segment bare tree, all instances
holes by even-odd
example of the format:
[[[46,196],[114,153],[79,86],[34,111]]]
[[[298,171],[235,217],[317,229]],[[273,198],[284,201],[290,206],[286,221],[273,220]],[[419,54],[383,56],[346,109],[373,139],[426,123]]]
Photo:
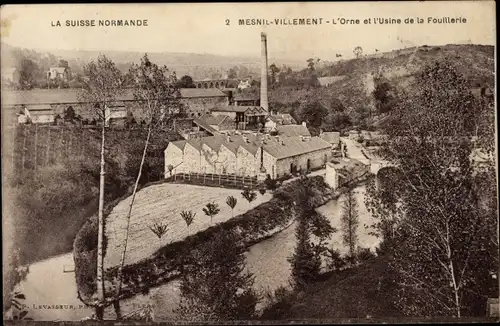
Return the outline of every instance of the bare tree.
[[[181,114],[181,107],[178,100],[178,90],[176,87],[176,80],[175,73],[171,73],[166,66],[160,67],[150,61],[146,53],[139,64],[133,64],[130,69],[127,77],[134,88],[134,99],[144,108],[144,112],[148,129],[138,173],[135,182],[131,198],[127,215],[127,223],[125,240],[118,275],[117,300],[119,298],[122,282],[122,272],[124,264],[128,241],[130,221],[133,207],[146,156],[149,143],[152,132],[160,125],[168,124],[177,116]]]
[[[101,134],[100,176],[98,222],[98,246],[96,279],[97,281],[97,302],[90,303],[95,306],[97,319],[102,320],[104,311],[105,299],[103,276],[103,249],[104,227],[105,167],[105,141],[106,129],[105,124],[106,114],[106,110],[111,103],[115,101],[122,91],[123,82],[123,78],[121,73],[112,61],[102,54],[97,58],[97,62],[93,61],[84,66],[84,76],[82,89],[78,96],[82,102],[87,103],[94,111],[100,121],[102,121]]]
[[[356,57],[356,58],[360,58],[363,54],[363,50],[361,46],[356,46],[353,51],[353,52]]]

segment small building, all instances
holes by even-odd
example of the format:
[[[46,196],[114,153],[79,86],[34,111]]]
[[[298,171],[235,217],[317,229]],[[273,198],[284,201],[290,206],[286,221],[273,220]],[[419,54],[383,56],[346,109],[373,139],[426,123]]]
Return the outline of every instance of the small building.
[[[298,123],[295,120],[291,115],[287,113],[288,114],[272,114],[268,116],[265,125],[266,130],[271,130],[277,128],[278,125],[294,125]]]
[[[340,147],[340,132],[325,132],[321,131],[319,137],[324,140],[328,142],[331,146],[332,151],[333,150],[341,148]]]
[[[127,110],[125,106],[107,106],[105,112],[105,126],[108,127],[112,126],[124,128],[127,117]]]
[[[18,122],[22,124],[23,123],[43,124],[47,124],[54,123],[55,113],[51,106],[46,104],[42,104],[38,105],[30,105],[25,107],[23,112],[18,117]]]
[[[260,95],[254,92],[248,91],[240,91],[242,92],[237,92],[233,93],[233,96],[232,101],[235,106],[260,106]]]
[[[216,108],[212,109],[211,113],[215,116],[219,116],[221,115],[228,116],[235,124],[237,129],[242,130],[247,130],[258,129],[260,125],[263,129],[265,123],[266,117],[268,113],[265,109],[261,107],[251,106],[235,106],[228,106]]]
[[[311,137],[311,135],[307,127],[305,122],[304,122],[300,125],[278,125],[276,128],[275,132],[279,135],[285,137],[297,137],[301,136],[306,137]]]
[[[343,159],[339,160],[333,160],[327,163],[326,166],[325,182],[334,190],[335,190],[357,179],[366,175],[370,172],[370,167],[367,165],[357,160],[353,159]]]
[[[2,84],[6,83],[7,84],[11,84],[18,85],[20,81],[20,73],[18,69],[14,67],[12,68],[7,68],[1,69],[1,76]]]
[[[246,79],[248,80],[241,80],[237,86],[238,89],[243,89],[250,88],[251,86],[250,80]]]
[[[69,81],[71,76],[70,69],[71,68],[63,67],[51,67],[47,73],[47,78],[51,80],[56,80]]]
[[[226,115],[215,115],[206,114],[201,117],[197,120],[203,121],[208,125],[218,131],[235,130],[236,128],[236,124],[235,120]]]

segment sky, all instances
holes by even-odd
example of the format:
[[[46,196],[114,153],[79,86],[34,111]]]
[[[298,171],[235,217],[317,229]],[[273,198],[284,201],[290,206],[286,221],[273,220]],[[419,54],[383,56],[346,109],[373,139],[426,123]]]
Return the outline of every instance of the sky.
[[[270,56],[298,60],[311,57],[317,57],[326,60],[338,53],[345,57],[353,55],[353,49],[360,45],[366,53],[372,53],[377,49],[382,52],[418,45],[441,45],[453,43],[495,44],[495,5],[493,1],[458,1],[452,2],[442,1],[421,2],[404,2],[267,3],[179,4],[133,4],[9,5],[1,7],[0,15],[2,21],[1,40],[10,45],[39,50],[77,50],[200,53],[237,56],[260,56],[260,32],[266,32],[268,36],[268,51]],[[287,26],[281,25],[259,26],[238,26],[238,19],[267,19],[320,18],[331,23],[311,26]],[[147,20],[148,26],[138,27],[65,27],[65,20],[89,20],[116,20],[134,19]],[[426,23],[380,25],[362,24],[365,18],[411,18],[422,17]],[[461,17],[467,19],[467,23],[449,24],[427,24],[428,17]],[[339,22],[339,18],[360,19],[360,25],[331,25],[332,20]],[[52,27],[58,20],[64,26]]]

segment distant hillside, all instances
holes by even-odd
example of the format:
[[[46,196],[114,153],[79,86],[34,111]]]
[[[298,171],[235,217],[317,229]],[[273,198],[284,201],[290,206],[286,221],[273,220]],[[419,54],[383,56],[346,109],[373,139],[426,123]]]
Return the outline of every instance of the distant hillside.
[[[165,65],[176,73],[178,77],[186,74],[191,76],[195,79],[214,78],[224,78],[229,69],[235,66],[244,66],[248,68],[250,74],[258,75],[260,72],[260,57],[227,56],[208,54],[178,53],[172,53],[166,52],[158,53],[148,52],[150,60],[161,66]],[[27,49],[21,49],[2,43],[2,66],[5,67],[18,65],[20,59],[24,56],[34,60],[39,66],[41,62],[45,69],[46,63],[42,60],[45,58],[50,58],[49,63],[56,64],[60,58],[68,61],[72,71],[78,73],[82,71],[83,65],[91,60],[95,60],[101,51],[65,50],[38,51]],[[144,52],[103,51],[102,52],[116,63],[120,70],[127,71],[131,63],[138,63]],[[281,60],[277,58],[269,58],[270,63],[275,62],[281,64],[285,64],[290,67],[296,69],[304,67],[305,63],[287,60]]]
[[[369,100],[370,93],[373,88],[373,75],[382,75],[397,87],[405,87],[411,79],[415,72],[424,66],[436,60],[442,60],[454,63],[458,69],[469,81],[472,88],[483,86],[494,87],[494,47],[482,45],[459,45],[425,46],[396,50],[390,52],[368,55],[355,59],[337,61],[328,66],[320,67],[312,72],[307,69],[294,73],[296,80],[311,78],[311,75],[321,76],[343,76],[347,77],[333,83],[326,87],[308,89],[299,83],[288,87],[277,85],[270,91],[269,97],[271,102],[292,106],[296,101],[300,102],[312,96],[327,101],[333,98],[340,100],[347,107],[356,107],[366,104]]]

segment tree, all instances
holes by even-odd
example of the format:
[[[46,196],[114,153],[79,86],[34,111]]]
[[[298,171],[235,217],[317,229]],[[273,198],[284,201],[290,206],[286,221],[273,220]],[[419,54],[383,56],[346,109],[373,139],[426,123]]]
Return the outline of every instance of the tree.
[[[154,223],[153,225],[149,227],[152,232],[160,239],[161,239],[163,235],[165,235],[168,231],[168,224],[158,223]]]
[[[102,320],[104,311],[105,299],[103,273],[103,249],[104,227],[104,221],[105,169],[105,117],[106,107],[115,100],[122,91],[123,79],[121,72],[116,68],[115,64],[104,55],[99,55],[97,62],[93,61],[84,66],[84,82],[83,87],[78,96],[82,102],[90,103],[91,107],[102,122],[101,133],[100,176],[99,201],[98,218],[99,223],[98,230],[98,237],[97,270],[96,278],[97,288],[97,301],[90,302],[96,309],[96,315],[98,319]]]
[[[342,227],[342,235],[343,243],[349,247],[349,254],[352,260],[355,256],[358,238],[357,233],[357,229],[359,225],[359,217],[358,206],[355,195],[353,189],[349,189],[344,200],[342,207],[341,223]]]
[[[297,190],[297,198],[295,202],[291,203],[292,207],[292,214],[296,214],[297,222],[295,233],[296,237],[296,245],[294,253],[288,260],[292,268],[292,280],[295,288],[299,290],[303,289],[305,285],[314,281],[319,274],[321,265],[321,259],[318,253],[317,249],[311,241],[312,227],[312,221],[311,217],[316,213],[313,204],[313,199],[315,196],[311,179],[301,175],[301,182]],[[328,234],[327,230],[316,224],[318,227],[315,231],[317,235]]]
[[[308,65],[308,69],[311,71],[314,71],[315,69],[315,60],[313,58],[309,58],[307,61]]]
[[[299,290],[303,289],[308,284],[314,281],[317,277],[320,271],[321,261],[315,253],[314,246],[311,242],[311,232],[307,220],[303,217],[299,217],[295,232],[296,240],[296,247],[293,255],[287,260],[291,263],[292,271],[292,280],[295,288]]]
[[[128,111],[127,113],[126,122],[126,126],[127,128],[131,128],[135,126],[137,123],[133,114],[131,111]]]
[[[379,113],[385,113],[391,110],[392,106],[395,104],[395,100],[394,91],[389,82],[389,81],[382,77],[374,78],[375,87],[372,93],[373,97],[375,101],[375,107]]]
[[[231,208],[232,213],[232,217],[234,217],[234,209],[237,204],[237,200],[236,198],[232,196],[228,196],[226,200],[226,204]]]
[[[151,136],[157,127],[165,123],[167,124],[174,119],[180,112],[180,105],[177,97],[178,93],[178,89],[174,86],[177,81],[174,73],[171,73],[166,66],[160,67],[149,60],[146,53],[141,60],[140,64],[133,64],[130,68],[128,75],[130,80],[134,86],[134,99],[143,104],[147,127],[147,133],[140,163],[131,198],[127,215],[127,223],[125,239],[120,263],[118,271],[118,284],[116,298],[120,296],[123,275],[122,274],[128,242],[130,221],[135,198],[141,178]]]
[[[177,85],[178,88],[196,88],[196,86],[193,81],[192,77],[187,75],[185,75],[181,77]]]
[[[269,68],[271,72],[271,85],[275,84],[276,82],[276,74],[280,71],[278,67],[274,64],[274,63],[270,65]]]
[[[19,67],[20,77],[19,81],[22,88],[31,89],[35,83],[38,69],[38,65],[33,61],[25,58],[20,63]]]
[[[243,198],[245,198],[249,203],[249,208],[250,206],[252,201],[254,201],[256,199],[257,195],[254,191],[252,191],[247,188],[241,193],[241,194]]]
[[[214,216],[218,214],[220,211],[219,205],[213,202],[211,202],[205,205],[207,206],[202,209],[206,216],[209,216],[212,222]]]
[[[184,321],[211,322],[233,320],[249,320],[255,318],[255,308],[259,298],[253,288],[254,279],[253,275],[245,271],[245,257],[242,237],[233,231],[216,232],[213,238],[204,245],[191,252],[183,272],[180,288],[181,292],[181,300],[179,306],[175,311],[179,318]]]
[[[234,68],[230,68],[227,74],[228,78],[230,79],[234,79],[238,77],[238,68],[236,67],[232,67]]]
[[[194,213],[191,211],[182,211],[180,214],[182,218],[185,222],[188,228],[192,223],[193,222],[196,215],[196,213]]]
[[[399,287],[397,302],[406,314],[420,316],[452,315],[457,317],[484,314],[485,297],[498,293],[498,282],[491,283],[491,274],[498,272],[498,240],[496,234],[498,220],[496,205],[487,204],[492,200],[499,201],[495,194],[484,189],[495,187],[493,179],[487,181],[484,172],[476,167],[473,160],[474,146],[473,137],[479,125],[481,106],[471,93],[464,77],[450,63],[436,62],[421,69],[407,92],[402,92],[398,102],[390,114],[390,122],[383,128],[389,139],[381,148],[380,155],[396,166],[400,173],[385,181],[392,191],[391,198],[386,190],[374,190],[371,196],[376,202],[393,203],[394,226],[391,267],[397,274]],[[376,217],[382,214],[373,205]],[[383,229],[379,233],[391,234]],[[486,131],[479,127],[479,133]]]
[[[323,119],[327,116],[328,112],[324,105],[317,100],[311,98],[301,103],[299,107],[295,112],[295,114],[299,121],[304,122],[313,127],[317,128],[321,126]]]
[[[60,58],[58,65],[58,67],[69,68],[69,66],[68,61],[61,59]]]
[[[363,52],[363,51],[362,47],[358,46],[356,46],[353,51],[353,52],[356,57],[356,58],[360,58],[362,56]]]
[[[64,120],[69,122],[73,122],[75,120],[76,116],[76,114],[72,106],[69,106],[69,107],[65,109],[64,114]]]

